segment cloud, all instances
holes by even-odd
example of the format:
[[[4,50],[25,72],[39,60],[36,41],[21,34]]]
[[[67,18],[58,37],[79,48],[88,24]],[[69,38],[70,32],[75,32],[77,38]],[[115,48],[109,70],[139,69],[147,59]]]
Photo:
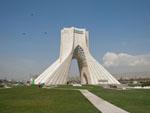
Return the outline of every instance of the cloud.
[[[103,65],[108,68],[113,67],[144,67],[142,68],[149,66],[150,66],[150,55],[132,55],[125,53],[121,53],[107,52],[103,57]]]

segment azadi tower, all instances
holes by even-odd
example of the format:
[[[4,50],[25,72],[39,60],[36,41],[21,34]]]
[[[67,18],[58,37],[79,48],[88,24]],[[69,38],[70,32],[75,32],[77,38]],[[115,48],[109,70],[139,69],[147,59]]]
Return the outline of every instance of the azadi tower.
[[[84,29],[80,29],[72,27],[70,28],[65,28],[61,30],[61,37],[60,54],[59,58],[47,69],[40,75],[35,79],[35,84],[43,84],[48,85],[67,84],[69,74],[69,70],[71,63],[72,59],[77,59],[78,65],[79,67],[81,84],[95,84],[93,85],[100,84],[120,84],[103,66],[96,61],[90,53],[89,48],[89,32]]]

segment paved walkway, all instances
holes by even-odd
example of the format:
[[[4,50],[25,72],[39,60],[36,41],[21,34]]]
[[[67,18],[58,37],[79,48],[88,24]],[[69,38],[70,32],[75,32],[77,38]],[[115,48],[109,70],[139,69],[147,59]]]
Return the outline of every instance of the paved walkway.
[[[92,93],[87,90],[83,89],[80,89],[80,91],[93,105],[99,110],[103,113],[130,113],[126,111],[108,102],[99,97]]]

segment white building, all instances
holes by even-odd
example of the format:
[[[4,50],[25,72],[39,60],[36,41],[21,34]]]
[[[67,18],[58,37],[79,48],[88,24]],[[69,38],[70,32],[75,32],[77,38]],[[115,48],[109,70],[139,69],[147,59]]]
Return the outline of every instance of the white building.
[[[39,76],[35,79],[35,84],[39,84],[43,83],[46,85],[66,84],[69,73],[69,69],[73,58],[77,59],[78,64],[80,73],[81,83],[82,84],[120,84],[107,70],[94,59],[90,53],[89,48],[89,32],[84,29],[80,29],[72,27],[70,28],[65,28],[61,30],[61,37],[60,54],[59,58],[47,69]]]

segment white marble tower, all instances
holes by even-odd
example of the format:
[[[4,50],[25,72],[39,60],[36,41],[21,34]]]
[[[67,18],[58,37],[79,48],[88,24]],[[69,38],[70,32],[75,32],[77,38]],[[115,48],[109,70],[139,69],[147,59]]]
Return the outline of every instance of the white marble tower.
[[[120,84],[107,70],[94,59],[90,53],[89,48],[89,32],[84,29],[80,29],[72,27],[70,28],[65,28],[61,30],[61,37],[60,54],[59,58],[47,69],[39,76],[35,79],[35,84],[40,84],[45,83],[43,84],[47,85],[66,84],[68,79],[69,73],[69,69],[73,58],[77,59],[78,64],[80,73],[81,84]]]

